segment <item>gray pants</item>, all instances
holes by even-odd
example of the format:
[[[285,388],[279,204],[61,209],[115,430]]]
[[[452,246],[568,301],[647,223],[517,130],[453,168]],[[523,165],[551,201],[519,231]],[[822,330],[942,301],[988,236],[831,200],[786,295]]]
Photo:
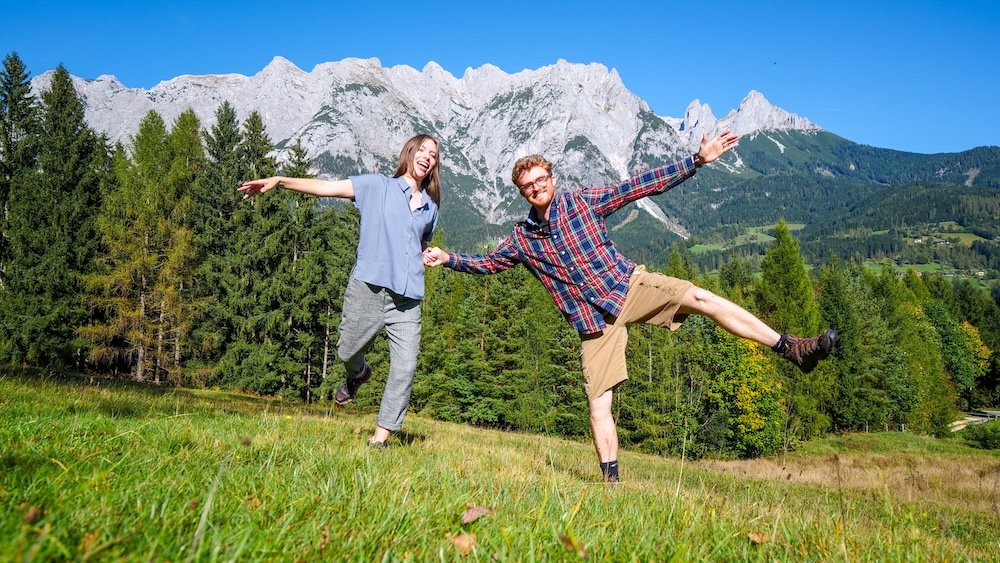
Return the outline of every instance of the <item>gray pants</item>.
[[[421,301],[409,298],[394,293],[382,287],[357,280],[351,277],[345,292],[337,355],[345,364],[349,377],[361,370],[365,361],[365,354],[379,331],[384,327],[388,335],[390,350],[390,366],[377,421],[378,425],[390,431],[398,431],[401,427],[411,394],[419,349],[421,322]]]

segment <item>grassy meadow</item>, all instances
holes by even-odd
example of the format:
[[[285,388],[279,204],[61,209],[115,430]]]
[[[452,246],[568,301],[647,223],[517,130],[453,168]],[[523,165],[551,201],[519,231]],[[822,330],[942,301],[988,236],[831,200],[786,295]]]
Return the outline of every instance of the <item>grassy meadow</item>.
[[[996,559],[1000,546],[1000,453],[971,449],[960,442],[895,433],[837,436],[811,443],[773,459],[688,461],[621,451],[622,485],[601,484],[591,444],[442,423],[411,414],[386,451],[365,446],[375,415],[352,407],[311,406],[228,393],[105,383],[90,385],[69,381],[40,381],[0,375],[0,558],[7,560],[97,559],[102,560],[481,560],[485,561],[564,560],[915,560]]]

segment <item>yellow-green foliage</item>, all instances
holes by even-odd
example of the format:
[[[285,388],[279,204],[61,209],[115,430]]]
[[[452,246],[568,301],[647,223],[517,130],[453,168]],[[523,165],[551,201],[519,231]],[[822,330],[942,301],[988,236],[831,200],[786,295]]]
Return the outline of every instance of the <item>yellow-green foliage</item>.
[[[781,385],[759,345],[733,336],[719,328],[715,328],[716,345],[707,350],[717,370],[713,375],[708,394],[713,401],[715,408],[728,414],[729,427],[736,444],[735,450],[738,455],[745,457],[774,452],[781,446],[781,414],[784,408],[781,398]]]

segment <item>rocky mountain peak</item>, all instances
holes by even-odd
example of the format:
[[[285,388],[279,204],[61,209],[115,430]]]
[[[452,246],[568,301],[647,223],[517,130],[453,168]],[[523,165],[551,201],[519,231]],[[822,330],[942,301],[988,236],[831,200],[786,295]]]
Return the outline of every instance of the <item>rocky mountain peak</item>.
[[[489,221],[502,222],[513,216],[509,210],[519,199],[509,187],[509,172],[515,158],[534,153],[546,154],[559,169],[565,185],[592,185],[619,180],[638,168],[690,154],[702,135],[727,126],[744,135],[767,129],[819,129],[809,121],[771,105],[759,92],[753,91],[725,118],[717,119],[708,105],[694,99],[681,118],[655,116],[647,103],[626,88],[616,70],[597,63],[581,64],[560,60],[551,65],[510,74],[492,65],[470,68],[458,79],[433,60],[420,70],[404,65],[384,68],[378,58],[352,58],[320,64],[307,73],[279,55],[257,74],[185,75],[162,82],[151,89],[129,88],[107,75],[91,81],[74,78],[74,84],[85,105],[88,123],[114,140],[128,142],[145,114],[155,109],[169,125],[185,110],[191,107],[206,129],[214,124],[215,112],[224,100],[233,105],[241,121],[254,110],[261,114],[273,142],[281,147],[300,139],[324,176],[342,177],[358,170],[343,167],[349,161],[355,169],[378,170],[393,165],[401,142],[416,132],[431,132],[449,148],[442,164],[466,184],[456,194]],[[32,80],[36,92],[47,87],[50,72]]]
[[[751,135],[763,131],[785,131],[790,130],[813,131],[822,129],[807,119],[781,109],[773,105],[759,92],[752,89],[740,103],[737,109],[732,111],[719,122],[741,136]]]

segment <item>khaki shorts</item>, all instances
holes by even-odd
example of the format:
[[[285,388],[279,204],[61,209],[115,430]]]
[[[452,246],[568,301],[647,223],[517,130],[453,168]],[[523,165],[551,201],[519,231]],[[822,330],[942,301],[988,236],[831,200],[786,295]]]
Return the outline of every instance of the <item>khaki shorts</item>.
[[[587,395],[591,401],[628,379],[625,355],[625,349],[628,337],[627,325],[644,323],[676,330],[688,315],[676,314],[685,295],[694,285],[689,281],[646,271],[644,266],[638,266],[632,275],[624,306],[619,317],[606,319],[607,325],[602,333],[585,336],[581,343],[581,357]]]

